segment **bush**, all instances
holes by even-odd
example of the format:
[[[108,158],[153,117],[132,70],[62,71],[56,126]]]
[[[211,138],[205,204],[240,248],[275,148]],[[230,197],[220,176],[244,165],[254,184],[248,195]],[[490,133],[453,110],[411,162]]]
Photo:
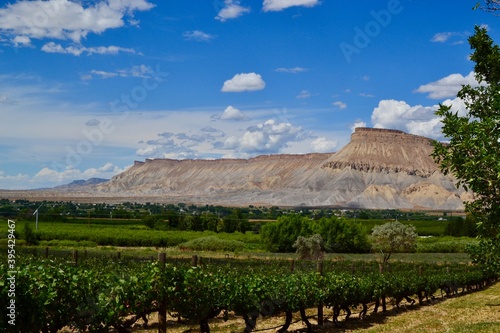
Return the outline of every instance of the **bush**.
[[[33,230],[29,223],[25,223],[23,229],[23,235],[22,233],[23,238],[26,242],[27,245],[38,245],[39,241],[39,237],[37,233],[34,231]]]
[[[299,236],[296,241],[292,246],[297,249],[297,252],[299,259],[317,260],[322,259],[324,254],[323,247],[323,240],[319,234],[315,234],[310,237],[305,237]]]

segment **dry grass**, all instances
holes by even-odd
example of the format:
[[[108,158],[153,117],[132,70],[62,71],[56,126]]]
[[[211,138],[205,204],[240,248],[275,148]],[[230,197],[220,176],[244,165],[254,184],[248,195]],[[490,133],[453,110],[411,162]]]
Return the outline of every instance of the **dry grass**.
[[[342,322],[336,327],[331,321],[331,310],[325,308],[324,313],[328,317],[323,328],[316,327],[314,331],[322,333],[353,332],[376,333],[382,332],[401,333],[406,332],[419,333],[496,333],[500,332],[500,282],[483,290],[443,299],[439,298],[432,303],[422,306],[415,305],[411,306],[403,306],[399,309],[391,308],[385,313],[370,314],[363,320],[359,320],[356,313],[347,323]],[[230,316],[228,322],[218,318],[210,322],[211,331],[223,333],[242,332],[245,326],[241,317]],[[257,321],[257,330],[270,328],[261,332],[275,332],[284,322],[284,316],[279,317],[261,318]],[[199,332],[199,325],[184,325],[174,324],[173,318],[169,318],[167,332],[176,333]],[[299,316],[296,312],[290,331],[305,331]],[[150,333],[157,332],[156,324],[152,324],[150,329],[135,331],[142,333]],[[316,312],[315,308],[308,311],[308,316],[314,316]],[[316,320],[311,318],[311,323],[316,324]],[[156,318],[151,318],[153,323]]]

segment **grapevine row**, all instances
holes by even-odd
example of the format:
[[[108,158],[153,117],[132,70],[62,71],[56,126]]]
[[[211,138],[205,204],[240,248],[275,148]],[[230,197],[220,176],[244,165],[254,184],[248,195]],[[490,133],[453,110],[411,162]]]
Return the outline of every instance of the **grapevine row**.
[[[349,314],[352,308],[361,308],[361,317],[366,315],[368,303],[385,306],[384,299],[393,299],[397,305],[405,297],[413,297],[421,303],[441,290],[447,294],[481,287],[494,278],[472,267],[465,269],[433,271],[420,275],[411,271],[386,274],[374,273],[360,275],[329,271],[323,273],[304,271],[292,272],[278,268],[213,266],[201,267],[191,267],[167,264],[164,268],[157,262],[125,264],[95,260],[79,266],[47,259],[37,259],[23,264],[16,274],[16,325],[9,325],[7,316],[0,317],[0,327],[6,327],[8,332],[56,332],[64,327],[69,327],[81,332],[107,332],[114,329],[120,332],[129,332],[133,324],[142,318],[147,321],[148,315],[158,311],[161,303],[171,315],[199,324],[201,332],[210,332],[210,319],[231,313],[245,320],[244,332],[250,332],[255,329],[259,316],[272,316],[284,312],[286,321],[280,331],[285,331],[290,323],[293,313],[300,312],[305,323],[311,327],[304,309],[316,307],[320,304],[334,309],[334,321],[342,308]],[[0,265],[0,305],[4,310],[8,305],[7,266]]]

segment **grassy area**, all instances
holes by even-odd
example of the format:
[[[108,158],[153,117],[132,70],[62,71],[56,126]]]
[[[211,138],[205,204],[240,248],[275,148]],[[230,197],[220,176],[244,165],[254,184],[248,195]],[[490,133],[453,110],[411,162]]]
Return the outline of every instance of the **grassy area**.
[[[402,333],[410,332],[421,333],[441,332],[456,333],[493,333],[500,332],[500,282],[484,290],[443,300],[438,300],[434,305],[410,308],[399,313],[392,311],[387,314],[379,314],[370,316],[366,321],[353,322],[352,328],[350,324],[340,332],[356,332],[377,333],[381,332]],[[338,328],[322,332],[339,332]]]

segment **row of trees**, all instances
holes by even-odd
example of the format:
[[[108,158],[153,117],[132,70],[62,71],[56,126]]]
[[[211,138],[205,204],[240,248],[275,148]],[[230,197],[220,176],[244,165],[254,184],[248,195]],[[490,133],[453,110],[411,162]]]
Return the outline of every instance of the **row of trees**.
[[[233,233],[238,231],[244,233],[253,229],[247,217],[245,217],[240,209],[233,209],[231,214],[221,218],[218,214],[210,213],[209,212],[190,214],[180,214],[172,212],[170,213],[155,215],[148,215],[142,219],[145,225],[151,229],[166,230],[175,230],[206,231]]]
[[[315,234],[320,235],[323,242],[322,246],[328,252],[339,252],[343,253],[352,252],[361,253],[370,251],[370,245],[365,231],[360,224],[349,222],[337,217],[324,218],[316,220],[296,214],[292,214],[278,218],[276,222],[263,225],[260,232],[267,249],[272,252],[295,252],[294,244],[300,236],[305,237],[310,237]]]

